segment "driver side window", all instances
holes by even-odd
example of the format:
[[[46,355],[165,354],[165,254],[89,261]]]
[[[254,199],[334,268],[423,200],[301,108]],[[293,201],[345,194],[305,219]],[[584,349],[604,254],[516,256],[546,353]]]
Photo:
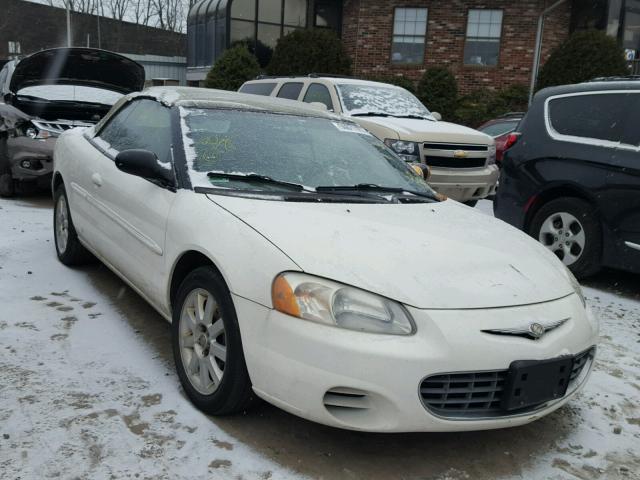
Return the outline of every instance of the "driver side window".
[[[142,149],[154,152],[161,163],[171,163],[171,130],[170,109],[153,100],[143,99],[131,102],[115,115],[99,133],[98,138],[107,143],[109,148],[119,152],[130,149]]]

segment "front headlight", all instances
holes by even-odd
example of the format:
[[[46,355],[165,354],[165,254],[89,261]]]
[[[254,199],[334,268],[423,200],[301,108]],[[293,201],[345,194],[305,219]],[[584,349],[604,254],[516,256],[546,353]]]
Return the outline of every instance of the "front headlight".
[[[419,147],[418,143],[399,140],[393,139],[386,139],[384,143],[398,154],[402,158],[406,161],[414,162],[419,160]]]
[[[565,266],[567,275],[572,287],[581,300],[582,304],[586,309],[586,300],[581,286],[579,282],[569,268]]]
[[[328,280],[300,273],[290,272],[278,275],[272,284],[272,299],[274,308],[278,311],[298,318],[341,328],[365,332],[395,335],[412,335],[415,331],[415,326],[406,309],[398,303],[384,297],[359,289]]]
[[[496,152],[497,152],[495,144],[488,147],[488,157],[487,166],[492,165],[496,163]]]

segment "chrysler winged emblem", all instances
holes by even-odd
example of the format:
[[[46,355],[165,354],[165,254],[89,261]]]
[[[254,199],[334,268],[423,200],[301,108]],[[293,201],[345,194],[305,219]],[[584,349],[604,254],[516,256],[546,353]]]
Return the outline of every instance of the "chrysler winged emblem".
[[[528,329],[529,333],[533,338],[537,339],[541,337],[545,334],[546,330],[544,326],[538,323],[533,323],[529,325]]]

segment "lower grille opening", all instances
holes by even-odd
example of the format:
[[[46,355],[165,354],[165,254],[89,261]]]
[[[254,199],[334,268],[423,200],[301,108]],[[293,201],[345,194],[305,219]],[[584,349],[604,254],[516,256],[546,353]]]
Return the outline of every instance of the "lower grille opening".
[[[506,381],[509,374],[509,369],[492,371],[455,373],[434,375],[423,380],[420,386],[420,394],[423,404],[427,410],[439,416],[452,419],[459,418],[468,419],[505,416],[528,412],[537,409],[540,405],[508,412],[502,409],[501,403]],[[576,385],[585,367],[589,365],[595,356],[595,347],[576,355],[573,359],[572,369],[569,378],[569,393]],[[520,393],[516,389],[513,395],[517,397]]]
[[[365,410],[369,408],[370,404],[368,396],[366,392],[354,389],[343,387],[338,387],[328,390],[325,394],[323,400],[324,407],[331,412],[338,410],[342,410],[346,409],[351,410]]]
[[[429,156],[425,156],[424,162],[431,167],[461,168],[479,168],[484,167],[487,160],[486,158],[463,158],[447,157]]]

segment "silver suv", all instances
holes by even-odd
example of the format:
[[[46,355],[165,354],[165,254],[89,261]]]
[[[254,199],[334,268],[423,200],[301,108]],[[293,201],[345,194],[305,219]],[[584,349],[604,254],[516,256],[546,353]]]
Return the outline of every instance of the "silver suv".
[[[495,164],[495,142],[491,137],[478,131],[459,125],[442,121],[438,112],[431,112],[413,95],[405,89],[389,84],[339,77],[310,75],[306,77],[262,77],[245,83],[238,91],[245,93],[270,96],[318,104],[332,111],[349,117],[384,142],[408,162],[425,163],[431,167],[431,176],[429,182],[435,190],[455,200],[473,205],[479,200],[494,194],[499,173],[498,168]]]

